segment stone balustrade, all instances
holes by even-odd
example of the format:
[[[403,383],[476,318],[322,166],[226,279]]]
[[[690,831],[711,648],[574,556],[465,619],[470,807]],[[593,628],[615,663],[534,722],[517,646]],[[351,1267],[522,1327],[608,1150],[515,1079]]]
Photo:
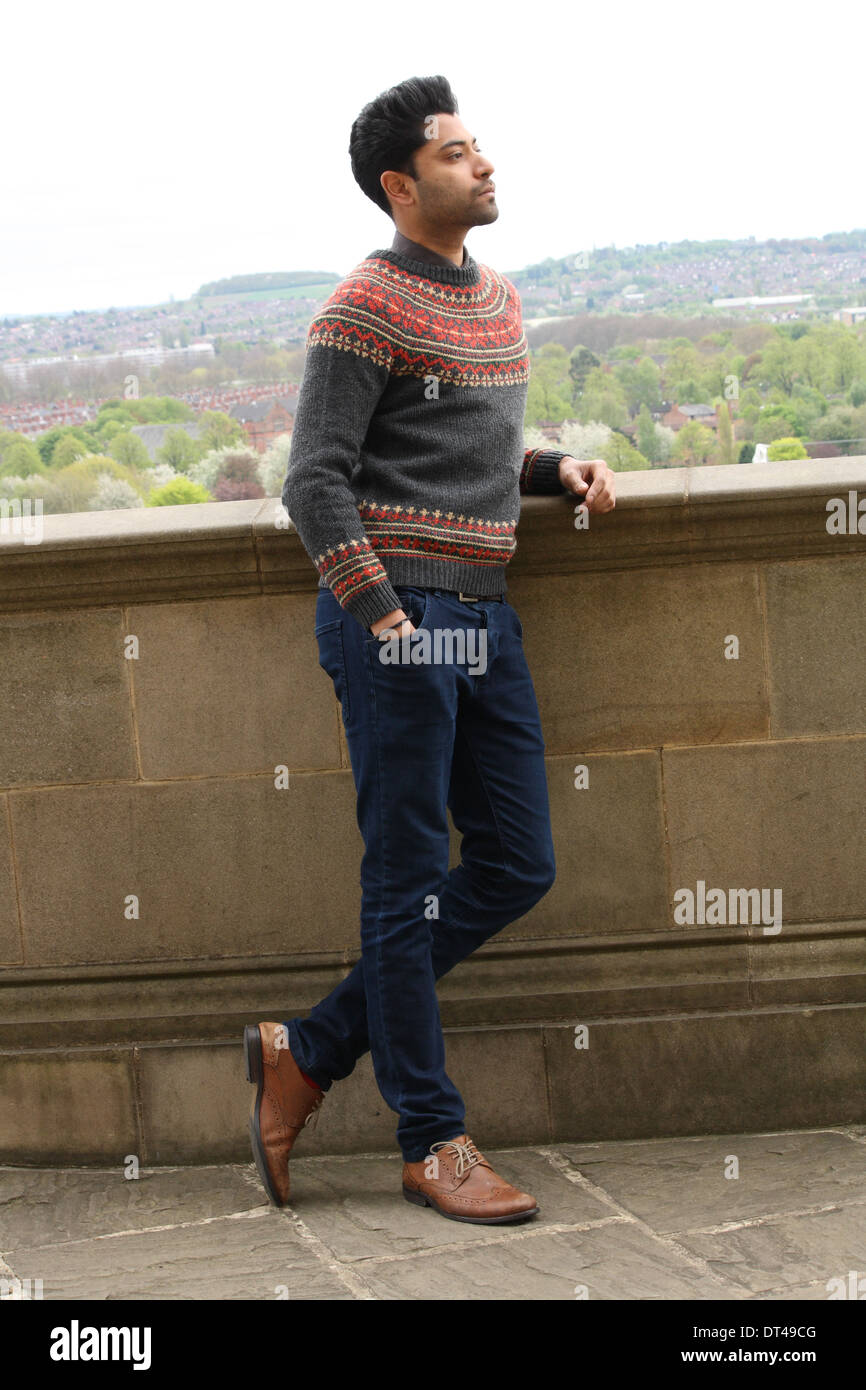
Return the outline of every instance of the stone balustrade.
[[[617,509],[576,529],[573,498],[525,497],[507,595],[521,616],[544,727],[558,878],[546,898],[439,983],[451,1075],[465,1094],[469,1129],[482,1145],[756,1130],[866,1121],[866,457],[619,474]],[[0,518],[0,1159],[8,1163],[179,1163],[249,1158],[242,1025],[304,1012],[357,960],[360,856],[352,777],[333,685],[318,665],[313,630],[317,575],[277,499],[31,518]],[[306,1152],[394,1150],[396,1118],[383,1106],[366,1056],[350,1079],[332,1089]],[[782,905],[779,924],[741,912],[751,889]]]

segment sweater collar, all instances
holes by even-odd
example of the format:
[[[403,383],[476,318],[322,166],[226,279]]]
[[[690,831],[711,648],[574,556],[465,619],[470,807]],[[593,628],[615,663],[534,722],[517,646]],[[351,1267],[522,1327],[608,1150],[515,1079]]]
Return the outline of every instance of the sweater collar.
[[[390,249],[396,253],[419,262],[428,263],[450,268],[454,266],[454,262],[417,241],[408,238],[397,229]],[[462,266],[466,264],[468,253],[464,244]]]
[[[440,283],[463,285],[476,285],[481,277],[478,265],[464,246],[464,260],[462,266],[458,267],[437,253],[396,231],[391,248],[372,251],[371,256],[387,260],[408,273]]]

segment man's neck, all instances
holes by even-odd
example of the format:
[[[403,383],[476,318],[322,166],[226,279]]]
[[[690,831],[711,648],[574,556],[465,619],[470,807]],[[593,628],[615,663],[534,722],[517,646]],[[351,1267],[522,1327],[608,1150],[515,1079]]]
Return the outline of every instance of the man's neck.
[[[446,254],[441,246],[436,249],[410,238],[395,228],[395,235],[390,249],[414,260],[446,266],[455,266],[460,267],[465,264],[468,254],[465,247],[461,245],[460,250],[451,256]]]

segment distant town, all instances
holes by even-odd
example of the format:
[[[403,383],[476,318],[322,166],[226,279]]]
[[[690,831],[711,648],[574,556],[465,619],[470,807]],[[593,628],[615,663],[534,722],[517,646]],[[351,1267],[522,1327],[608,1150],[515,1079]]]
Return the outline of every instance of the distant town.
[[[866,230],[808,239],[662,243],[652,247],[578,249],[570,255],[507,273],[521,296],[532,361],[525,423],[527,448],[551,442],[576,457],[604,457],[616,470],[830,456],[866,450]],[[0,500],[41,495],[47,512],[275,495],[286,469],[310,319],[341,277],[335,272],[313,271],[240,275],[202,286],[190,299],[166,304],[0,319]]]

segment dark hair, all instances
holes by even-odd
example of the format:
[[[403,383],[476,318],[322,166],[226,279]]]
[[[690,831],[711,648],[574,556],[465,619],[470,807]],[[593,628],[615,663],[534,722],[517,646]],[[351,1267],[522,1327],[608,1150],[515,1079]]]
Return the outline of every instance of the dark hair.
[[[457,101],[446,78],[442,76],[409,79],[381,93],[365,106],[352,125],[349,150],[353,175],[364,193],[384,211],[393,217],[390,202],[380,182],[381,173],[390,170],[408,173],[417,178],[411,155],[425,144],[425,121],[437,113],[458,114]]]

